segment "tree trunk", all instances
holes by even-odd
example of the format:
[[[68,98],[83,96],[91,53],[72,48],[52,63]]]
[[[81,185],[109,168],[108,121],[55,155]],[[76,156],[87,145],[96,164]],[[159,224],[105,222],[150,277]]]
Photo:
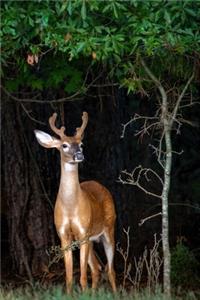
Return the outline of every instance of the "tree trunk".
[[[162,237],[163,253],[164,261],[163,280],[164,290],[165,294],[166,294],[170,296],[171,292],[170,270],[171,259],[170,258],[169,236],[169,229],[168,202],[168,198],[170,187],[171,168],[172,162],[172,156],[171,135],[171,129],[169,125],[165,119],[164,121],[164,132],[165,138],[166,152],[166,156],[164,168],[164,181],[162,195]]]
[[[162,202],[162,233],[163,255],[164,262],[163,277],[164,293],[170,296],[171,292],[170,267],[171,263],[170,258],[169,236],[168,203],[168,198],[170,186],[171,169],[172,161],[172,156],[171,135],[172,123],[170,116],[168,101],[166,92],[160,81],[158,80],[147,66],[143,60],[140,60],[146,72],[155,84],[157,87],[160,93],[162,101],[161,106],[161,122],[163,126],[165,142],[166,151],[166,155],[163,168],[164,168],[164,178],[162,194],[161,198]],[[161,138],[161,144],[162,142],[162,136]],[[162,152],[162,149],[158,150]]]
[[[4,125],[2,132],[4,158],[3,162],[4,176],[4,193],[3,198],[6,202],[8,207],[7,214],[9,233],[9,244],[12,261],[12,271],[23,276],[28,277],[32,281],[34,275],[40,273],[45,269],[43,268],[47,263],[47,258],[46,251],[54,240],[53,217],[53,212],[50,207],[45,198],[38,179],[38,174],[27,146],[25,133],[24,129],[26,125],[21,121],[22,113],[20,104],[15,104],[7,99],[3,104],[2,124]],[[31,142],[29,148],[33,148]]]

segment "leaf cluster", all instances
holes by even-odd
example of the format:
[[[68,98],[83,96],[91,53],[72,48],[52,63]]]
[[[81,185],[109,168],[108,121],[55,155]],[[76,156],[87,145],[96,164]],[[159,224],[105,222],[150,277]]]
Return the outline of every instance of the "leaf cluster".
[[[46,0],[37,0],[35,1],[4,1],[1,9],[2,19],[1,29],[2,49],[1,59],[4,73],[12,66],[18,67],[15,76],[23,77],[23,73],[33,83],[32,87],[40,89],[52,84],[56,86],[68,76],[72,76],[73,69],[78,79],[76,85],[80,84],[80,73],[85,70],[85,64],[74,66],[74,62],[86,60],[88,65],[99,62],[108,67],[110,77],[114,77],[124,86],[128,87],[129,91],[141,90],[143,85],[146,81],[140,73],[140,57],[147,57],[153,66],[157,60],[156,75],[161,77],[170,72],[178,78],[180,73],[187,74],[183,66],[190,56],[199,55],[200,45],[199,19],[200,11],[200,3],[196,1],[145,1],[131,0],[127,1],[117,0],[104,1],[94,0],[89,1],[85,0],[60,0],[56,1]],[[31,78],[29,69],[26,62],[26,58],[29,53],[38,55],[40,61],[45,65],[44,55],[48,56],[51,51],[51,57],[59,58],[47,80]],[[66,89],[70,92],[76,88],[70,86]]]

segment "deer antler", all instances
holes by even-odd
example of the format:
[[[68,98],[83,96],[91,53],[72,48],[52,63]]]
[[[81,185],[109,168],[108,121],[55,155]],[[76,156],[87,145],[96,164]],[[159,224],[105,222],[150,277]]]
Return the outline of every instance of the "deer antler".
[[[65,127],[63,125],[59,130],[55,125],[55,121],[57,117],[57,113],[54,113],[49,119],[49,123],[52,130],[59,136],[60,136],[61,139],[65,136],[64,131],[65,131]]]
[[[87,112],[83,112],[82,119],[82,123],[81,127],[76,128],[76,132],[75,136],[79,138],[81,138],[82,135],[87,125],[88,121],[88,114]]]

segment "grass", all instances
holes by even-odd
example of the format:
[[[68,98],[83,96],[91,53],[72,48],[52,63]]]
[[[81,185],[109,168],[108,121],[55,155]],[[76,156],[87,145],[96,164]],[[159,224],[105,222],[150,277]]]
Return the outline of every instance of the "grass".
[[[73,300],[118,300],[183,300],[181,299],[190,300],[198,300],[198,294],[196,297],[193,291],[184,296],[178,297],[172,296],[170,299],[167,297],[160,291],[151,294],[144,290],[143,292],[137,293],[129,292],[131,293],[119,292],[115,294],[111,292],[104,289],[98,289],[94,294],[89,290],[83,293],[80,292],[80,290],[75,288],[72,296],[66,295],[66,294],[62,286],[56,285],[58,286],[53,286],[46,288],[44,288],[39,285],[35,285],[33,288],[29,286],[12,289],[11,287],[1,288],[0,293],[0,300]]]

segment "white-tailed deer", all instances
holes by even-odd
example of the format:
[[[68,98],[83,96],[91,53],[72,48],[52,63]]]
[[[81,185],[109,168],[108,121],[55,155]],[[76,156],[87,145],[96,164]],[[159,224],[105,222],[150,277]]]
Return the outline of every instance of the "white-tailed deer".
[[[67,292],[70,293],[72,288],[73,274],[73,264],[72,249],[69,247],[73,240],[86,241],[80,244],[80,283],[83,290],[87,287],[87,263],[90,267],[92,276],[92,288],[96,288],[99,278],[99,271],[101,268],[95,255],[92,242],[99,240],[103,242],[104,247],[107,259],[107,263],[108,277],[112,287],[113,291],[116,291],[115,277],[115,273],[113,265],[115,241],[114,240],[114,228],[116,216],[113,199],[109,191],[102,185],[95,181],[86,181],[79,184],[78,167],[78,163],[84,160],[82,149],[82,143],[83,133],[87,125],[88,119],[88,114],[83,111],[82,119],[82,123],[81,127],[76,129],[76,133],[73,137],[65,135],[65,127],[58,128],[54,125],[57,115],[55,112],[49,119],[50,128],[60,137],[60,140],[42,131],[38,130],[34,131],[39,144],[47,148],[56,148],[60,151],[61,159],[61,175],[60,184],[54,211],[54,217],[56,229],[61,241],[61,245],[62,249],[69,248],[64,253],[64,258],[66,273],[66,282]]]

